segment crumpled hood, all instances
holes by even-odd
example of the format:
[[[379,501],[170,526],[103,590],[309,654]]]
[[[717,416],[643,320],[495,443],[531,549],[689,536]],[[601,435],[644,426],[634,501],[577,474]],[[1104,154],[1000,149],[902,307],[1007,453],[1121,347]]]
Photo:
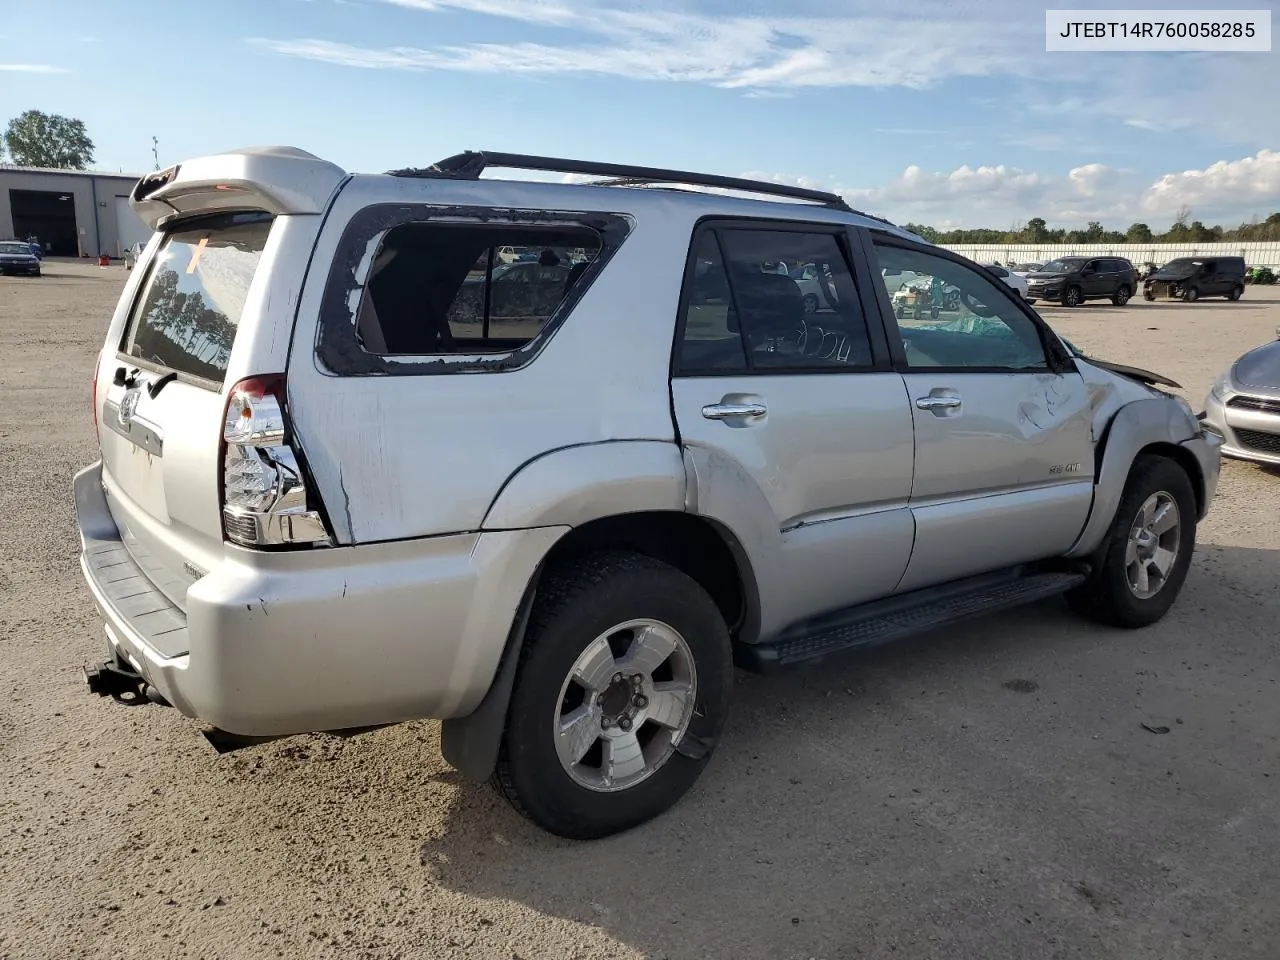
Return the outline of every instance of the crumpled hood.
[[[1063,279],[1068,275],[1065,272],[1053,273],[1038,271],[1026,274],[1026,280],[1044,280]]]
[[[1231,371],[1231,378],[1238,386],[1273,390],[1280,389],[1280,339],[1258,347],[1246,353],[1238,359]]]

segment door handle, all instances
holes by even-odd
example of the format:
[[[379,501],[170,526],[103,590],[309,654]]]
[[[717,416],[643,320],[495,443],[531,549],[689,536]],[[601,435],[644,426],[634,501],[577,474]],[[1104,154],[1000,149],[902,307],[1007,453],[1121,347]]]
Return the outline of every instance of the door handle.
[[[704,418],[712,420],[723,420],[733,418],[759,418],[767,415],[767,406],[761,402],[747,402],[739,403],[723,402],[714,404],[705,405],[702,409],[702,414]]]
[[[947,409],[959,408],[962,404],[962,399],[958,397],[940,396],[928,396],[919,398],[915,402],[917,408],[924,410]]]

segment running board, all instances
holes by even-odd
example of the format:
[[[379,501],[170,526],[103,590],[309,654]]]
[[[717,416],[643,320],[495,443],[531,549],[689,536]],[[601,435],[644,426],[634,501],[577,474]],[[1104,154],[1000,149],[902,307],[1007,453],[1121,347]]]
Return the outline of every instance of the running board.
[[[1028,573],[1015,570],[985,575],[880,600],[797,625],[772,642],[737,646],[735,659],[742,668],[763,672],[814,660],[845,651],[873,647],[922,632],[1057,595],[1083,583],[1087,577],[1081,572],[1050,572]]]

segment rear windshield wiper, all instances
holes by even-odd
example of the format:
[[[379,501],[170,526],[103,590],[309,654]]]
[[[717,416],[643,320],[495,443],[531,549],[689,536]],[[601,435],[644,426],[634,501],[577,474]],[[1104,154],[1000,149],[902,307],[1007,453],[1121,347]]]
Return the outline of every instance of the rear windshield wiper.
[[[166,385],[177,378],[177,373],[173,371],[169,371],[148,385],[147,390],[150,397],[154,399],[163,388]]]

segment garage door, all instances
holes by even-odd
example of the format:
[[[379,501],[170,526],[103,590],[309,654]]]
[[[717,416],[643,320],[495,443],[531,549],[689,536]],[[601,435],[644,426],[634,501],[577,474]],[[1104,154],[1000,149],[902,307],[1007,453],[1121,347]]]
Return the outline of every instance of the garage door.
[[[124,252],[136,243],[146,243],[150,238],[152,231],[129,205],[128,197],[119,196],[115,198],[115,210],[117,229],[117,248],[115,252],[115,256],[123,256]]]

